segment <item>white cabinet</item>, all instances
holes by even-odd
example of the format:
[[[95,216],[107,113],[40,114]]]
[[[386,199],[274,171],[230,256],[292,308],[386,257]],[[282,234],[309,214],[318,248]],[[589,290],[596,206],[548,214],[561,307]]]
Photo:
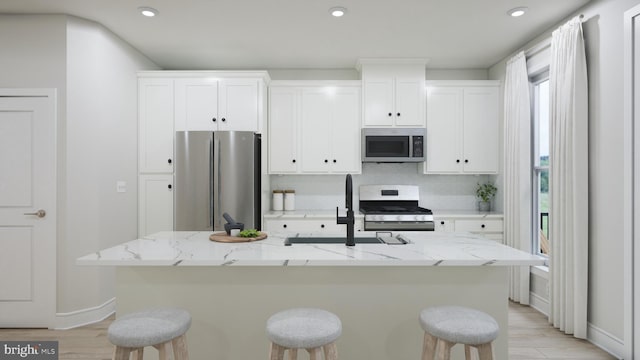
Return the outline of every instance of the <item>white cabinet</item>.
[[[298,172],[298,167],[300,160],[297,150],[298,140],[298,89],[294,87],[275,87],[271,86],[269,90],[269,139],[268,143],[269,153],[269,172],[275,174],[281,174],[294,173]]]
[[[273,219],[264,218],[264,230],[267,232],[294,233],[316,234],[335,235],[346,234],[346,225],[338,224],[337,225],[335,217],[320,218],[292,217],[288,218],[286,215]],[[362,231],[363,227],[363,219],[361,218],[355,220],[354,231]]]
[[[360,147],[359,104],[360,91],[356,88],[341,87],[328,90],[323,88],[306,88],[301,91],[301,140],[300,144],[302,160],[301,169],[302,173],[355,173],[361,171]]]
[[[286,85],[272,84],[270,89],[269,154],[269,173],[274,174],[312,173],[319,174],[361,173],[360,142],[360,83],[315,85],[308,83],[286,82]]]
[[[503,243],[503,220],[502,215],[490,215],[490,217],[482,215],[470,215],[457,215],[453,216],[449,215],[434,215],[435,229],[436,232],[469,232],[475,234],[481,235],[486,238]]]
[[[174,137],[173,106],[174,88],[172,79],[160,78],[140,78],[138,84],[138,110],[139,132],[139,173],[173,173],[173,145]]]
[[[195,130],[212,131],[259,131],[259,114],[260,108],[259,91],[260,80],[256,79],[232,79],[204,78],[183,78],[175,80],[175,126],[177,131]]]
[[[365,60],[360,61],[358,66],[361,66],[363,86],[364,127],[425,127],[425,89],[424,85],[425,73],[425,60],[417,59],[411,61],[383,62],[376,60]]]
[[[139,175],[139,216],[138,233],[139,237],[161,231],[173,231],[173,175],[169,174],[154,174],[152,175]]]
[[[427,132],[425,173],[440,174],[458,174],[462,173],[479,174],[498,174],[500,137],[499,126],[499,81],[448,81],[444,82],[427,81]]]

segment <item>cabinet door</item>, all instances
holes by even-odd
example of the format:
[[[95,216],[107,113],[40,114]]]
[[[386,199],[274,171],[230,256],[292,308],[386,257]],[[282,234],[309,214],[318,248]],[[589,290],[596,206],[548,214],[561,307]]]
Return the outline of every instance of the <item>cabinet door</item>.
[[[176,92],[175,97],[175,113],[176,131],[196,131],[200,130],[207,131],[213,131],[218,130],[218,125],[221,121],[218,117],[218,80],[210,79],[175,79]]]
[[[394,122],[393,89],[393,80],[389,78],[387,79],[369,79],[364,81],[364,126],[393,126]]]
[[[258,131],[259,112],[258,85],[258,80],[252,79],[225,79],[220,82],[219,93],[219,130],[252,131]]]
[[[139,178],[139,211],[138,226],[139,238],[160,231],[173,231],[173,175],[141,175]]]
[[[297,155],[298,128],[297,123],[298,116],[297,109],[297,89],[289,87],[278,88],[273,86],[270,90],[269,107],[269,140],[268,144],[269,148],[269,171],[271,174],[292,173],[296,173],[300,162]]]
[[[301,128],[301,144],[300,142],[302,160],[301,171],[307,173],[326,173],[330,171],[331,147],[331,132],[332,104],[325,88],[304,88],[301,94],[301,116],[300,120]]]
[[[331,170],[335,173],[361,173],[361,164],[360,145],[361,141],[360,130],[360,91],[356,88],[338,88],[333,98],[333,114],[331,135],[332,145]]]
[[[498,122],[499,102],[498,87],[473,87],[464,89],[464,121],[463,125],[464,129],[463,137],[464,159],[464,171],[468,173],[497,173],[499,164],[499,126]]]
[[[462,169],[461,165],[464,159],[461,158],[461,153],[460,134],[462,130],[461,126],[462,122],[463,92],[463,88],[445,87],[441,88],[435,87],[429,87],[427,90],[427,105],[426,154],[426,173],[457,173]]]
[[[174,89],[172,79],[139,79],[139,86],[139,155],[139,173],[173,173],[173,144],[174,136],[173,105]]]
[[[400,78],[395,80],[395,110],[393,114],[395,118],[395,125],[400,126],[425,127],[424,96],[424,81],[419,79],[404,79]]]

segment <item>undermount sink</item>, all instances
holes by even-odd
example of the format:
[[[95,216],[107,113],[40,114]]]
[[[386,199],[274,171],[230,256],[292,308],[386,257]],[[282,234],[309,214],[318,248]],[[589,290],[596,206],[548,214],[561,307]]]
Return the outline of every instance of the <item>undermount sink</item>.
[[[290,246],[293,244],[346,244],[346,237],[289,237],[285,239],[284,246]],[[400,235],[399,235],[395,237],[388,236],[370,237],[355,237],[354,239],[356,244],[377,244],[400,245],[406,244],[410,242]]]
[[[345,237],[288,237],[285,240],[284,246],[289,246],[293,244],[343,244],[347,241]],[[379,238],[375,237],[355,237],[354,239],[356,244],[379,244],[383,243]]]

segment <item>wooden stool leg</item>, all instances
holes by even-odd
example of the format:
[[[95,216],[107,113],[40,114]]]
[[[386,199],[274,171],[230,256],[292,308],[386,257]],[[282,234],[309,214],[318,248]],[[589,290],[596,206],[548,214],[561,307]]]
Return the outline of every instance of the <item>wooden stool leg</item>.
[[[297,360],[297,349],[288,349],[289,360]]]
[[[144,353],[144,349],[142,348],[136,348],[138,349],[134,349],[132,353],[134,358],[134,360],[143,360]],[[127,359],[129,359],[128,356]]]
[[[160,344],[154,345],[154,349],[155,348],[158,350],[159,354],[159,360],[168,360],[167,356],[168,350],[167,352],[167,347],[170,343],[169,342],[165,342]]]
[[[337,346],[334,342],[323,346],[325,360],[338,360],[338,357]]]
[[[436,349],[436,343],[437,339],[430,334],[426,332],[425,332],[424,336],[423,347],[422,360],[433,360],[434,358],[435,353]]]
[[[320,347],[316,347],[318,348],[307,349],[310,355],[310,360],[321,360],[322,352],[321,353],[322,348]]]
[[[471,350],[471,346],[465,344],[464,349],[465,347],[465,359],[468,360],[472,360]]]
[[[487,344],[478,345],[477,348],[479,356],[479,360],[493,360],[492,347],[492,343],[485,343]]]
[[[279,345],[275,344],[276,343],[271,343],[270,354],[269,360],[283,360],[284,358],[284,351],[285,349]]]
[[[450,360],[451,350],[454,344],[444,340],[440,339],[437,340],[438,346],[438,360]]]
[[[189,360],[187,343],[186,339],[186,335],[183,335],[173,339],[171,343],[172,345],[174,356],[174,360]]]
[[[131,349],[129,348],[117,347],[117,345],[114,349],[112,360],[130,360]]]

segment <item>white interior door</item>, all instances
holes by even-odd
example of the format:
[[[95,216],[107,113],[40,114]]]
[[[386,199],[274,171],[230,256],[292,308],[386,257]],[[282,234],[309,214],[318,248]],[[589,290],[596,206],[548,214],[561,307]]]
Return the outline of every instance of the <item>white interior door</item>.
[[[56,155],[55,92],[51,91],[0,90],[0,314],[0,327],[53,327],[55,318],[56,280]]]

